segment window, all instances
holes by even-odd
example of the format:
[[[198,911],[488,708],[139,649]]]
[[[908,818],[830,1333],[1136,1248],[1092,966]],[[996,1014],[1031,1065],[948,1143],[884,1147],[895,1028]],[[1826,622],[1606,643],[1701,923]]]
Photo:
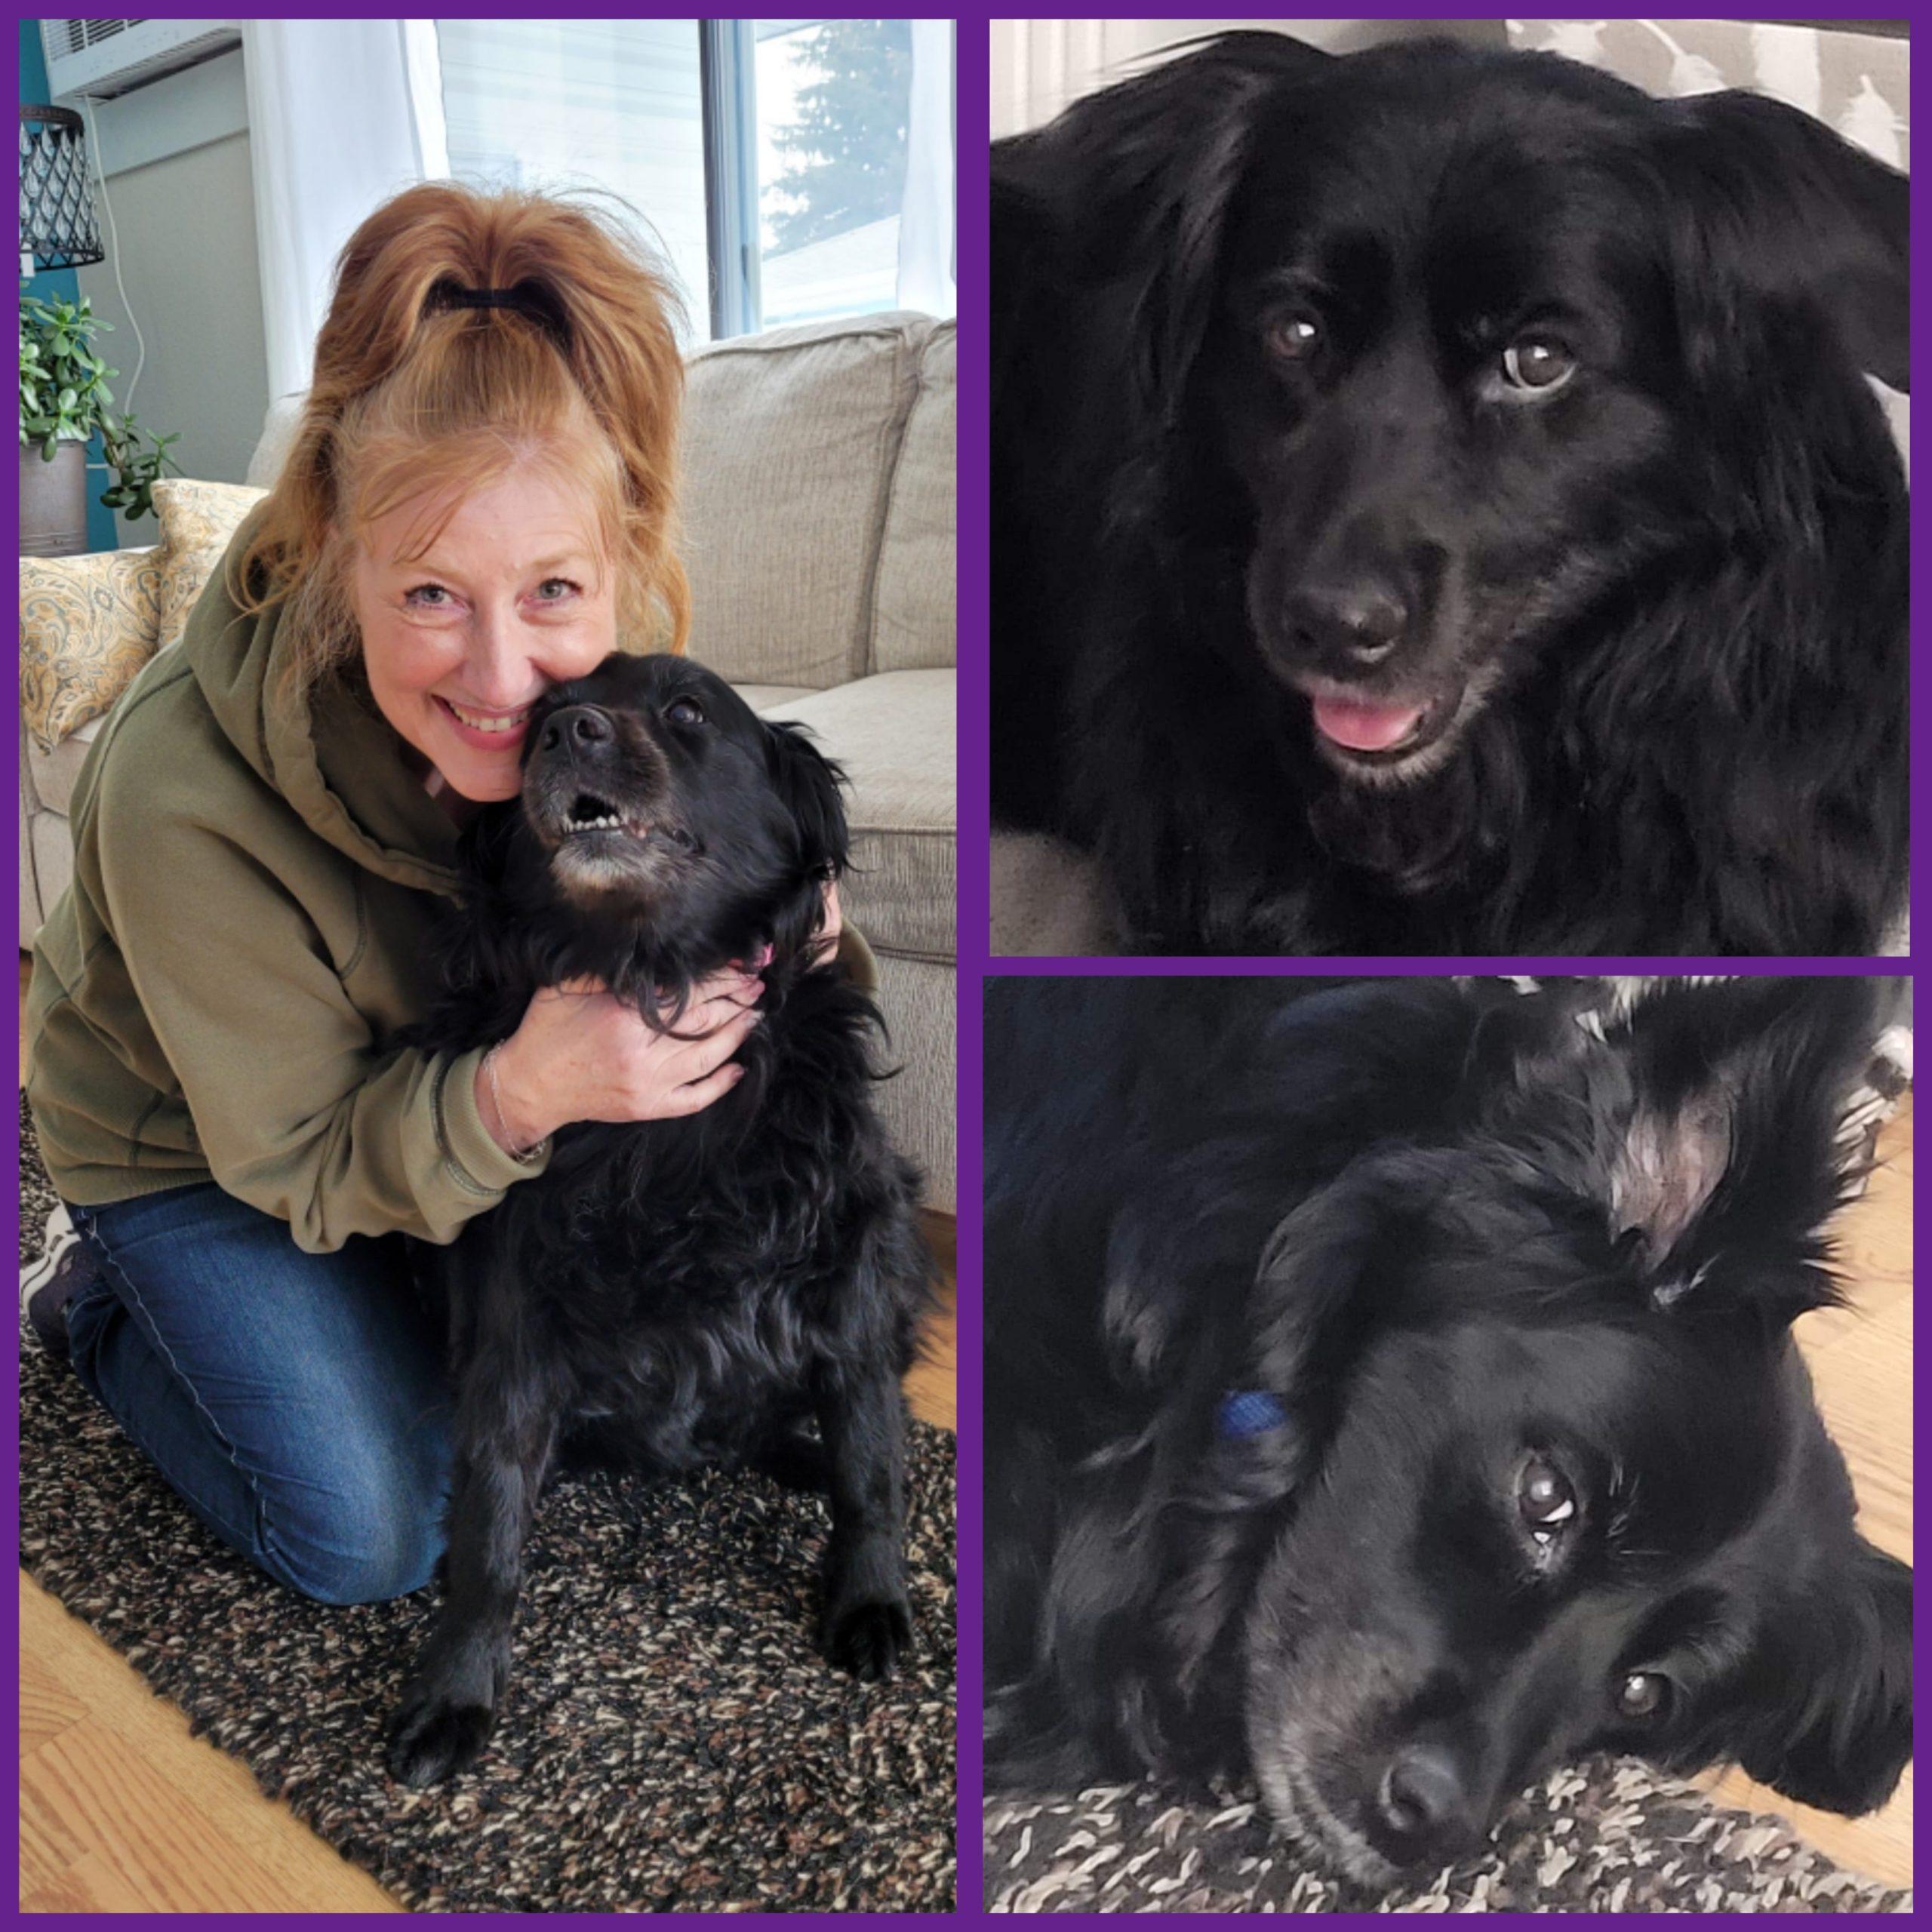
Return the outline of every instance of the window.
[[[550,189],[595,187],[620,195],[653,232],[687,297],[690,334],[698,338],[906,306],[952,312],[952,42],[950,22],[844,20],[521,21],[439,21],[436,23],[451,169],[460,177]]]
[[[756,145],[761,238],[759,310],[764,326],[896,306],[901,211],[906,180],[912,59],[910,21],[841,20],[823,21],[761,21],[756,23]]]
[[[704,143],[697,21],[667,20],[438,20],[436,24],[450,167],[455,177],[543,189],[599,188],[619,195],[644,219],[686,296],[690,329],[701,340],[709,333]]]

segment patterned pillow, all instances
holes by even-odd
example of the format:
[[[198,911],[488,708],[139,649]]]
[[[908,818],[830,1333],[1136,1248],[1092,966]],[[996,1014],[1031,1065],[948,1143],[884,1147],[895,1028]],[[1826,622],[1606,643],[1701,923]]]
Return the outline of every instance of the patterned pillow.
[[[157,551],[162,571],[156,648],[165,650],[180,641],[192,609],[222,560],[236,531],[249,512],[267,493],[259,488],[186,479],[172,479],[155,483],[152,493],[162,535]]]
[[[21,557],[19,565],[22,709],[26,727],[42,751],[51,754],[68,734],[106,712],[155,649],[163,572],[158,551],[145,549],[49,558]]]

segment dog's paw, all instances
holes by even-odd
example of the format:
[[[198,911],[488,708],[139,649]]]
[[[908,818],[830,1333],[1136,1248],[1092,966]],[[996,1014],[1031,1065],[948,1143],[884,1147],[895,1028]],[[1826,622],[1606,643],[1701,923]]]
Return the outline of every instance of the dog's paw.
[[[828,1614],[821,1634],[823,1653],[833,1664],[865,1681],[890,1679],[901,1655],[910,1650],[911,1623],[909,1606],[902,1598],[864,1601],[841,1606]]]
[[[406,1693],[390,1726],[386,1755],[389,1773],[399,1783],[420,1789],[438,1783],[469,1767],[478,1756],[494,1725],[494,1709],[474,1702],[461,1703],[414,1689]]]

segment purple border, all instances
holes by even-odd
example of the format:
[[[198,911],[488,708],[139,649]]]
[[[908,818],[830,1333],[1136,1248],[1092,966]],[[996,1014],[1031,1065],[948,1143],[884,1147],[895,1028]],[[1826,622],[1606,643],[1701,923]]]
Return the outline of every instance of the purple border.
[[[1462,956],[1277,957],[1241,958],[1213,955],[1128,956],[996,954],[990,952],[989,852],[977,848],[979,828],[989,826],[989,773],[983,758],[966,752],[985,743],[989,718],[987,647],[989,620],[984,584],[966,587],[986,555],[989,471],[983,388],[973,390],[982,414],[963,409],[959,461],[962,567],[959,604],[961,651],[960,826],[971,829],[960,851],[958,906],[962,976],[971,964],[1001,976],[1011,974],[1156,975],[1192,971],[1244,974],[1356,971],[1397,976],[1499,971],[1537,974],[1598,972],[1899,973],[1912,971],[1916,954],[1898,960],[1838,956],[1755,959],[1701,956],[1598,958],[1570,955],[1526,955],[1503,959]],[[985,183],[974,181],[959,200],[961,290],[970,285],[968,263],[978,272],[980,296],[970,311],[962,295],[961,320],[983,321],[987,260]],[[1417,14],[1413,9],[1372,9],[1351,17],[1365,20],[1459,22],[1502,17]],[[961,51],[960,152],[970,152],[974,123],[965,115],[989,114],[989,100],[969,100]],[[1911,785],[1910,824],[1914,847],[1924,847],[1922,806],[1927,794],[1915,764]],[[1168,16],[1115,15],[1109,17],[1170,19],[1180,24],[1180,40],[1190,20],[1227,24],[1229,17],[1202,9],[1179,8]],[[1925,706],[1916,679],[1907,698],[1914,748],[1922,735]],[[1915,312],[1922,309],[1926,269],[1915,262],[1912,278]],[[1927,540],[1915,516],[1910,543],[1914,577]],[[975,383],[983,377],[986,346],[974,329]],[[1921,912],[1915,876],[1909,885],[1908,901],[1915,934]],[[1254,16],[1252,24],[1294,29],[1296,20]],[[1814,17],[1811,25],[1859,17],[1841,14]],[[1915,81],[1909,99],[1915,111],[1921,91]],[[1913,362],[1922,330],[1915,325]],[[999,8],[989,19],[1010,17]]]
[[[958,1048],[958,1542],[961,1552],[959,1626],[959,1892],[961,1912],[979,1918],[983,1890],[980,1829],[981,1623],[977,1549],[981,1525],[980,1229],[976,1208],[981,1186],[981,976],[1017,974],[1288,974],[1358,971],[1402,975],[1444,972],[1720,971],[1910,972],[1909,961],[1517,958],[1270,960],[988,956],[989,857],[986,784],[988,469],[985,297],[988,257],[985,171],[974,164],[989,137],[988,16],[958,15],[958,281],[961,292],[960,493],[958,823],[967,830],[958,852],[959,977]],[[17,711],[9,746],[18,798],[20,747]],[[1912,827],[1921,849],[1921,787],[1914,775]],[[17,1431],[4,1452],[18,1489]],[[1920,692],[1915,688],[1912,712],[1915,743],[1922,734]],[[6,1208],[18,1235],[20,1212],[17,1187]],[[19,1691],[16,1672],[11,1702],[17,1740]],[[1923,915],[1915,884],[1911,895],[1915,930]],[[1915,566],[1923,546],[1916,518],[1912,540]],[[18,1174],[17,1120],[8,1125]],[[8,1611],[17,1645],[17,1595]],[[8,478],[17,518],[17,473]],[[1358,17],[1417,18],[1411,11]],[[1922,308],[1921,275],[1915,272],[1914,293]]]
[[[981,983],[989,931],[989,771],[984,748],[988,741],[989,592],[989,346],[986,302],[989,255],[989,36],[984,23],[962,19],[958,40],[958,284],[960,292],[958,380],[957,663],[958,706],[957,913],[960,943],[957,984],[958,1201],[956,1289],[958,1602],[958,1912],[980,1917],[984,1895],[982,1818],[982,1485],[981,1220],[983,1071]]]
[[[961,203],[961,372],[960,651],[960,1378],[961,1547],[975,1547],[980,1524],[980,1229],[962,1204],[978,1200],[981,1185],[982,1013],[972,976],[1152,976],[1208,974],[1246,977],[1349,971],[1397,976],[1491,972],[1557,975],[1579,973],[1792,973],[1915,977],[1915,946],[1908,958],[1669,957],[1596,958],[1573,956],[1251,958],[991,955],[986,763],[988,605],[984,573],[989,489],[983,307],[987,256],[983,183],[962,158]],[[961,1879],[961,1910],[978,1915],[984,1894],[976,1783],[981,1763],[975,1706],[983,1682],[978,1647],[981,1606],[962,1588]],[[960,148],[971,155],[977,118],[989,104],[970,91],[964,20],[961,21]],[[1909,702],[1914,749],[1925,735],[1926,681],[1915,678]],[[1914,769],[1910,817],[1914,845],[1924,852],[1924,787]],[[1373,10],[1359,18],[1458,20],[1491,17]],[[1915,516],[1910,541],[1915,577],[1927,541]],[[1925,916],[1915,877],[1908,894],[1915,934]],[[1926,269],[1914,265],[1914,308],[1924,312]],[[1914,1380],[1914,1414],[1920,1438],[1925,1434],[1925,1404]],[[1204,10],[1180,9],[1164,19],[1221,19]],[[1915,1226],[1924,1196],[1914,1181]],[[1909,100],[1915,111],[1921,90],[1914,84]],[[1097,1925],[1104,1915],[1072,1915]],[[1913,624],[1914,645],[1926,626]]]
[[[1550,977],[1604,974],[1681,975],[1690,974],[1899,976],[1910,972],[1912,963],[1906,958],[1829,956],[1764,958],[1730,957],[1425,956],[1414,957],[1318,955],[1258,958],[1178,955],[1134,957],[991,955],[981,963],[988,976],[1117,977],[1287,977],[1342,972],[1383,977],[1442,977],[1463,974],[1509,974]]]
[[[20,1358],[17,1327],[13,1374],[15,1422],[4,1445],[4,1469],[18,1498]],[[15,779],[12,792],[17,813],[20,809],[21,724],[20,687],[17,671],[12,684],[11,718],[7,737],[7,756]],[[8,1118],[6,1128],[17,1180],[8,1192],[5,1213],[15,1233],[17,1251],[21,1217],[19,1183],[20,1142],[17,1106],[14,1115]],[[8,1703],[11,1734],[17,1753],[20,1747],[20,1675],[17,1663],[11,1673]],[[8,1593],[7,1615],[10,1652],[17,1660],[19,1655],[20,1601],[18,1589]],[[7,498],[14,512],[11,520],[18,531],[19,478],[17,469],[6,474]],[[19,29],[11,51],[17,95],[23,100]],[[18,1841],[16,1835],[16,1866],[17,1875]],[[18,1513],[17,1500],[16,1521],[17,1547]]]

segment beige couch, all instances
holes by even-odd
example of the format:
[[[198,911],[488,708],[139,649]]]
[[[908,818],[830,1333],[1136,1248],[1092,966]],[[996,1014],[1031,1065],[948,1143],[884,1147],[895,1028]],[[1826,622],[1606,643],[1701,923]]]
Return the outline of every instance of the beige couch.
[[[878,955],[896,1078],[883,1084],[880,1101],[900,1146],[925,1171],[929,1204],[954,1211],[955,1128],[955,325],[903,313],[771,332],[699,350],[691,361],[685,445],[685,555],[693,589],[692,656],[727,675],[767,715],[802,720],[850,774],[854,862],[843,903]],[[48,752],[23,731],[20,934],[23,947],[72,873],[66,804],[98,721],[82,726]],[[285,454],[298,404],[272,409],[247,481],[266,488]]]

